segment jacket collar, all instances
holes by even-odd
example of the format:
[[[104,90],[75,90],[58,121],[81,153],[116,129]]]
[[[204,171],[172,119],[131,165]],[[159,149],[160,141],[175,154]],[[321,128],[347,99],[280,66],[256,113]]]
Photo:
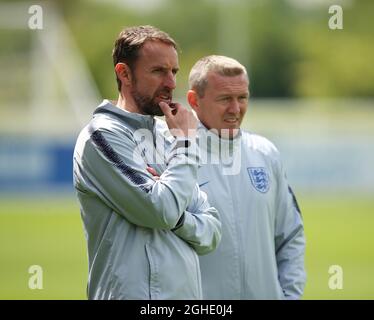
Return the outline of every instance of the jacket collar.
[[[240,128],[237,135],[232,139],[225,139],[220,137],[213,131],[208,130],[199,120],[198,131],[199,147],[205,151],[209,153],[219,154],[221,151],[221,155],[225,154],[222,150],[223,150],[232,152],[238,148],[241,142],[242,135],[242,131]]]
[[[100,114],[110,114],[115,116],[122,121],[125,122],[135,128],[144,128],[152,130],[154,126],[155,121],[153,116],[149,115],[144,115],[136,113],[129,112],[118,107],[114,105],[110,100],[104,99],[102,103],[96,109],[93,114],[94,116]]]

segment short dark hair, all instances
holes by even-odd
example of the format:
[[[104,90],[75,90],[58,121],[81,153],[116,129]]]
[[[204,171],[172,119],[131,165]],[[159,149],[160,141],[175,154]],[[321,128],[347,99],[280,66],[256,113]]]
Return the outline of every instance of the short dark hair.
[[[118,37],[115,42],[114,47],[112,54],[114,66],[118,63],[126,63],[132,71],[138,56],[139,51],[146,41],[160,41],[170,45],[177,49],[177,45],[175,41],[166,33],[162,31],[155,27],[148,25],[142,26],[135,26],[126,28],[121,31]],[[116,75],[116,78],[119,92],[121,89],[121,82]]]

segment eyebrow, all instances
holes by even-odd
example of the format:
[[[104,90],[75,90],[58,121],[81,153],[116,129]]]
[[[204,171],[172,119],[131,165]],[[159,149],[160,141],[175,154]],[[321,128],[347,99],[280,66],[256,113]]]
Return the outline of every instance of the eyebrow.
[[[169,68],[169,67],[162,65],[153,65],[155,66],[151,66],[150,69],[153,70],[157,69],[168,70]],[[173,73],[174,72],[178,72],[179,71],[179,67],[174,67],[176,68],[172,68]]]

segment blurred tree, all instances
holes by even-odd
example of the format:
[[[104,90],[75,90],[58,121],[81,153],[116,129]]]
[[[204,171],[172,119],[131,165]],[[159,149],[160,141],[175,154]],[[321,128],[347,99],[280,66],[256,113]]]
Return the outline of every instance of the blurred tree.
[[[284,97],[291,96],[292,83],[293,79],[290,73],[290,69],[294,61],[298,59],[293,37],[298,18],[297,13],[284,1],[265,1],[260,4],[252,8],[248,13],[250,27],[247,33],[250,38],[250,64],[248,67],[252,81],[251,87],[253,96],[258,97]]]
[[[229,4],[210,0],[192,0],[187,3],[183,0],[163,0],[148,10],[135,10],[130,7],[115,5],[111,2],[97,1],[69,0],[58,3],[62,10],[79,46],[86,58],[103,96],[114,98],[117,94],[111,56],[111,52],[114,40],[122,28],[126,26],[144,24],[152,24],[166,31],[177,40],[180,46],[180,70],[176,95],[180,97],[185,95],[189,70],[197,59],[209,54],[222,54],[234,57],[247,66],[251,79],[251,94],[256,97],[343,97],[350,96],[363,97],[374,96],[374,69],[371,64],[374,48],[374,33],[373,22],[374,2],[370,0],[343,2],[344,18],[344,30],[329,30],[328,25],[329,16],[327,3],[320,2],[318,6],[302,7],[293,5],[296,1],[276,0],[254,0],[250,2],[239,0],[233,1]],[[227,9],[227,19],[224,18]]]
[[[296,62],[293,67],[294,80],[292,86],[292,95],[299,96],[324,97],[369,97],[374,95],[374,68],[372,64],[374,53],[374,29],[373,24],[374,2],[369,0],[364,0],[350,3],[343,7],[344,12],[343,16],[344,28],[340,30],[330,30],[327,23],[329,18],[327,6],[317,9],[313,12],[303,14],[306,19],[299,21],[295,39],[297,49],[302,60]]]

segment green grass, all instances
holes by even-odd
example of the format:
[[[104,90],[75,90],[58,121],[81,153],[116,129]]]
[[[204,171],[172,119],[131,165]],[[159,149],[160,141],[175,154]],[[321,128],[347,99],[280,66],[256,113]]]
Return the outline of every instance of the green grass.
[[[63,199],[18,199],[0,200],[0,299],[86,299],[87,261],[86,246],[78,206],[74,199],[67,198]],[[374,201],[367,199],[339,197],[331,198],[326,196],[310,198],[301,197],[299,201],[303,212],[307,242],[306,264],[308,277],[304,299],[374,299]],[[328,270],[331,265],[340,265],[344,270],[343,290],[330,290],[328,286],[329,275]],[[43,269],[43,290],[28,289],[29,274],[27,269],[32,265],[40,265]]]
[[[1,259],[0,286],[0,299],[85,299],[85,293],[87,274],[86,246],[78,206],[73,199],[57,200],[13,200],[7,201],[1,200],[0,219],[0,255]],[[43,269],[43,290],[31,290],[28,286],[30,275],[27,269],[32,265],[40,265]]]
[[[331,199],[326,195],[323,199],[303,199],[301,203],[303,212],[307,244],[306,264],[308,275],[308,279],[305,294],[305,299],[374,299],[374,232],[374,200],[342,197],[338,199]],[[328,270],[331,265],[340,265],[343,269],[343,290],[330,290],[328,286],[329,275]]]

